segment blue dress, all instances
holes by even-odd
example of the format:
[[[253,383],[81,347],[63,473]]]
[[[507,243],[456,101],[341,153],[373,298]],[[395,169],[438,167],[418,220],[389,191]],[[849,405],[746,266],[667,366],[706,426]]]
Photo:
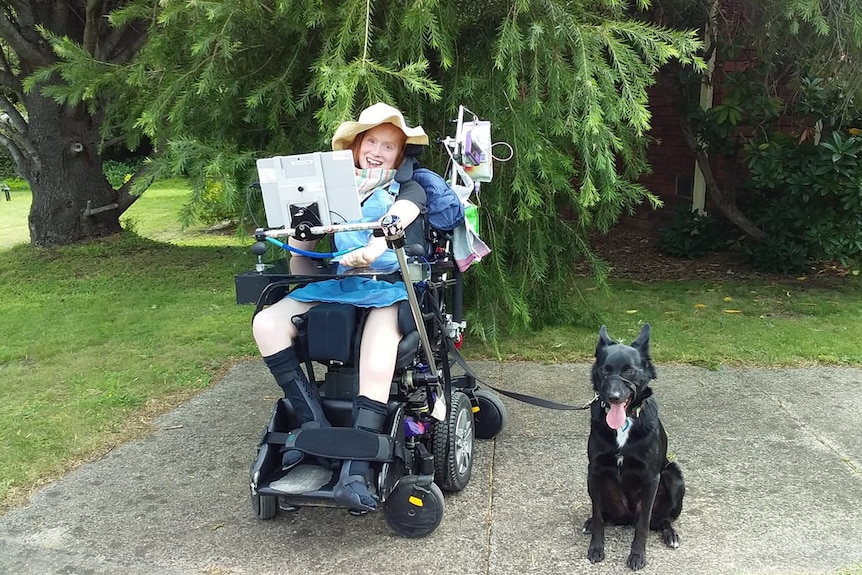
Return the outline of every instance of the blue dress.
[[[392,282],[359,276],[349,276],[343,278],[319,281],[293,290],[285,297],[304,302],[346,303],[365,308],[379,308],[386,307],[407,299],[406,287],[403,281]],[[362,222],[376,222],[386,214],[394,202],[399,188],[398,182],[393,182],[389,186],[376,189],[362,204]],[[372,230],[336,233],[334,239],[338,251],[366,245],[372,235]],[[385,274],[397,271],[399,267],[395,251],[389,248],[372,263],[369,269]],[[339,266],[338,272],[342,273],[350,268]]]

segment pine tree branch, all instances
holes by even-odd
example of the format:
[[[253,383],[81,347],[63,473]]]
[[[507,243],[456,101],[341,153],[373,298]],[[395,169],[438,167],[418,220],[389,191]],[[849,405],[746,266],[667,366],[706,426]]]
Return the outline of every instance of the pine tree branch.
[[[28,133],[29,127],[28,123],[8,98],[4,96],[0,96],[0,107],[7,116],[9,125],[16,130],[19,134],[23,135]]]
[[[10,74],[14,74],[14,73],[9,63],[5,50],[5,46],[0,46],[0,65],[2,65],[2,70]]]
[[[113,29],[105,42],[103,42],[98,54],[97,58],[103,61],[120,64],[125,63],[132,59],[140,50],[146,42],[148,38],[147,28],[144,26],[140,29],[126,25],[121,28]]]
[[[71,2],[53,2],[52,19],[53,26],[51,26],[52,29],[56,29],[58,23],[65,23],[69,16]],[[83,10],[83,5],[79,2],[75,2],[79,10]]]
[[[27,179],[29,175],[29,165],[26,157],[14,141],[1,132],[0,133],[0,142],[6,149],[15,162],[19,173],[23,177]]]
[[[7,17],[5,13],[0,12],[0,35],[18,55],[20,59],[25,61],[34,67],[49,66],[53,60],[51,56],[44,54],[36,45],[29,41],[20,33],[18,29]]]
[[[5,123],[8,125],[5,134],[7,141],[14,143],[15,147],[22,156],[26,158],[29,157],[35,167],[41,167],[38,151],[29,136],[29,124],[9,99],[5,96],[0,95],[0,107],[6,115]],[[27,162],[26,167],[32,165]]]
[[[131,191],[138,181],[148,178],[152,179],[148,169],[142,167],[137,170],[128,181],[123,184],[117,191],[118,214],[122,214],[127,210],[140,198],[142,194],[132,194]]]
[[[19,27],[25,29],[33,29],[35,26],[35,21],[32,8],[32,2],[28,1],[10,0],[8,2],[13,10]]]
[[[0,86],[7,88],[12,91],[20,97],[23,93],[23,88],[18,78],[14,75],[4,70],[5,71],[0,71]]]

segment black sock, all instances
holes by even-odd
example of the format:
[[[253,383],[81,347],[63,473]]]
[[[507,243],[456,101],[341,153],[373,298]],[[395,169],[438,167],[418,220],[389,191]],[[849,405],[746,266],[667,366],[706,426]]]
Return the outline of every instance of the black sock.
[[[354,427],[376,433],[380,433],[384,427],[388,408],[387,404],[376,401],[361,395],[355,399],[353,407],[353,417]]]
[[[299,360],[293,347],[288,347],[272,355],[263,357],[263,360],[280,386],[282,381],[292,381],[295,376],[295,372],[299,370],[300,364]]]
[[[388,408],[386,404],[372,400],[365,396],[358,396],[354,402],[353,413],[354,427],[356,428],[375,433],[380,433],[384,426]],[[350,475],[366,475],[370,466],[370,462],[366,461],[352,460],[349,464]]]

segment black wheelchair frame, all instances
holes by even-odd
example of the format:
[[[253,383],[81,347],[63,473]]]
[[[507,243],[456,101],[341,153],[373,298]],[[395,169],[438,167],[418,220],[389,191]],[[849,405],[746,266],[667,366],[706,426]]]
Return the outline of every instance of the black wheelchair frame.
[[[430,229],[430,248],[409,256],[405,249],[404,233],[395,221],[379,230],[398,256],[400,272],[391,279],[407,278],[408,297],[399,310],[399,325],[402,335],[388,403],[389,414],[383,434],[374,434],[352,428],[352,404],[358,392],[358,356],[364,313],[346,304],[320,304],[294,319],[300,334],[297,349],[304,361],[309,380],[319,385],[322,405],[332,428],[302,429],[287,398],[277,401],[250,469],[250,488],[253,510],[259,519],[272,519],[279,512],[306,506],[337,507],[332,494],[339,473],[327,463],[347,459],[367,459],[377,474],[376,493],[389,528],[403,537],[424,537],[439,526],[445,510],[443,491],[458,492],[468,485],[472,470],[474,437],[489,440],[501,432],[507,419],[505,406],[493,392],[479,386],[471,373],[453,375],[456,358],[463,362],[457,349],[464,330],[462,292],[463,276],[454,263],[448,234]],[[297,230],[258,230],[255,235],[258,242],[252,250],[259,258],[255,271],[236,275],[237,303],[256,303],[256,312],[280,299],[294,287],[334,276],[329,264],[306,262],[306,270],[269,269],[261,263],[267,237],[297,234]],[[328,346],[310,345],[309,334],[338,333],[339,326],[352,325],[355,319],[359,329],[347,336],[351,350],[330,357]],[[281,467],[281,452],[286,446],[307,453],[302,464],[285,471]],[[301,231],[318,235],[359,228],[370,229],[378,224],[349,224]],[[325,366],[323,380],[318,381],[314,364]],[[379,278],[383,274],[364,271]]]

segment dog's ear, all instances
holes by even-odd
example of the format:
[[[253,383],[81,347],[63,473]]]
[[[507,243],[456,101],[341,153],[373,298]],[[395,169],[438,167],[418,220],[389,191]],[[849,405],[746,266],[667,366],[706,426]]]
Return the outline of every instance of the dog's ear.
[[[631,346],[644,352],[649,353],[649,348],[651,332],[651,328],[649,323],[643,324],[643,326],[639,334],[636,339],[632,342]]]
[[[632,342],[631,346],[638,350],[644,363],[644,371],[650,379],[655,379],[657,376],[654,366],[651,360],[650,347],[651,328],[648,323],[643,325],[640,333],[636,339]]]
[[[606,325],[601,325],[599,332],[599,338],[596,349],[596,357],[598,354],[603,348],[616,343],[608,335]]]

